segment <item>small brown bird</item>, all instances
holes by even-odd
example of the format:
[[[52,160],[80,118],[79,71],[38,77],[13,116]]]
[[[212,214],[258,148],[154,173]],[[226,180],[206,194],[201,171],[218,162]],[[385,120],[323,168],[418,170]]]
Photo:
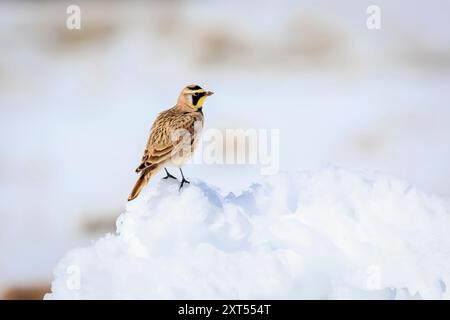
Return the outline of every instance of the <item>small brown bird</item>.
[[[170,165],[179,167],[182,178],[179,189],[183,187],[184,183],[190,183],[185,178],[181,167],[189,158],[194,150],[203,126],[204,118],[202,108],[206,97],[212,95],[213,92],[204,90],[199,85],[189,85],[182,90],[175,106],[159,114],[152,126],[149,139],[140,164],[135,171],[140,175],[129,196],[128,201],[135,199],[148,182],[163,166],[167,175],[162,179],[172,178],[177,179],[167,171],[166,166]]]

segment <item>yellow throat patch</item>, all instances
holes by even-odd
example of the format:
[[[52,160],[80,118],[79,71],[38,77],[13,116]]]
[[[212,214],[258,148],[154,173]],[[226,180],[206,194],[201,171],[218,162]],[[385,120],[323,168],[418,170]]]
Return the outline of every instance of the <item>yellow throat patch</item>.
[[[196,106],[197,109],[201,108],[203,105],[206,99],[206,96],[203,96],[202,98],[201,96]]]
[[[198,99],[197,103],[193,106],[196,110],[201,109],[205,101],[207,96],[205,95],[204,95],[199,98]],[[206,91],[202,89],[198,90],[192,92],[201,94],[202,93],[206,93]]]

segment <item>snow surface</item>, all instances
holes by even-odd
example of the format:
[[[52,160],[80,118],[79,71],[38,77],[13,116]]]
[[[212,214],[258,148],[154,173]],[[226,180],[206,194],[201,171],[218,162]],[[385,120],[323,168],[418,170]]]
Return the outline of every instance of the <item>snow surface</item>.
[[[149,186],[137,200],[128,204],[126,211],[117,220],[117,233],[106,235],[88,247],[70,251],[57,266],[51,292],[45,299],[90,299],[94,298],[219,299],[309,298],[330,299],[365,298],[383,299],[432,298],[450,298],[450,208],[448,200],[423,193],[405,182],[383,174],[330,167],[314,172],[305,172],[289,175],[285,173],[269,177],[238,195],[230,194],[222,196],[219,190],[201,181],[194,182],[179,193],[177,182],[161,181]],[[73,285],[73,269],[79,271],[79,285]]]

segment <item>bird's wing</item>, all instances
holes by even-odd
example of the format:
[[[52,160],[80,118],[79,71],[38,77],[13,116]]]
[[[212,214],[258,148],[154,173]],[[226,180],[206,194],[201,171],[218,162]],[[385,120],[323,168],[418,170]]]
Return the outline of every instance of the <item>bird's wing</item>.
[[[194,136],[194,129],[195,117],[182,114],[168,114],[164,112],[158,116],[152,128],[150,136],[140,164],[136,171],[137,172],[141,171],[153,164],[160,164],[166,161],[183,150],[183,148],[190,147]]]

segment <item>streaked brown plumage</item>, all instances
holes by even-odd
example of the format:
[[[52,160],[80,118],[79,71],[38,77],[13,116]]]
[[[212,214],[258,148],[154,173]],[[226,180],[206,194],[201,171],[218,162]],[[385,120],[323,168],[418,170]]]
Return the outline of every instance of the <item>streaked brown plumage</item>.
[[[159,170],[167,165],[172,165],[181,167],[186,160],[188,160],[194,150],[203,125],[204,118],[202,108],[205,98],[214,93],[204,90],[196,85],[189,85],[183,89],[179,96],[175,106],[159,114],[152,127],[145,151],[140,164],[136,170],[140,175],[129,196],[128,201],[135,199],[148,182]],[[189,182],[184,177],[182,172],[183,179],[179,188],[181,188],[184,182]],[[173,177],[166,171],[169,177]]]

